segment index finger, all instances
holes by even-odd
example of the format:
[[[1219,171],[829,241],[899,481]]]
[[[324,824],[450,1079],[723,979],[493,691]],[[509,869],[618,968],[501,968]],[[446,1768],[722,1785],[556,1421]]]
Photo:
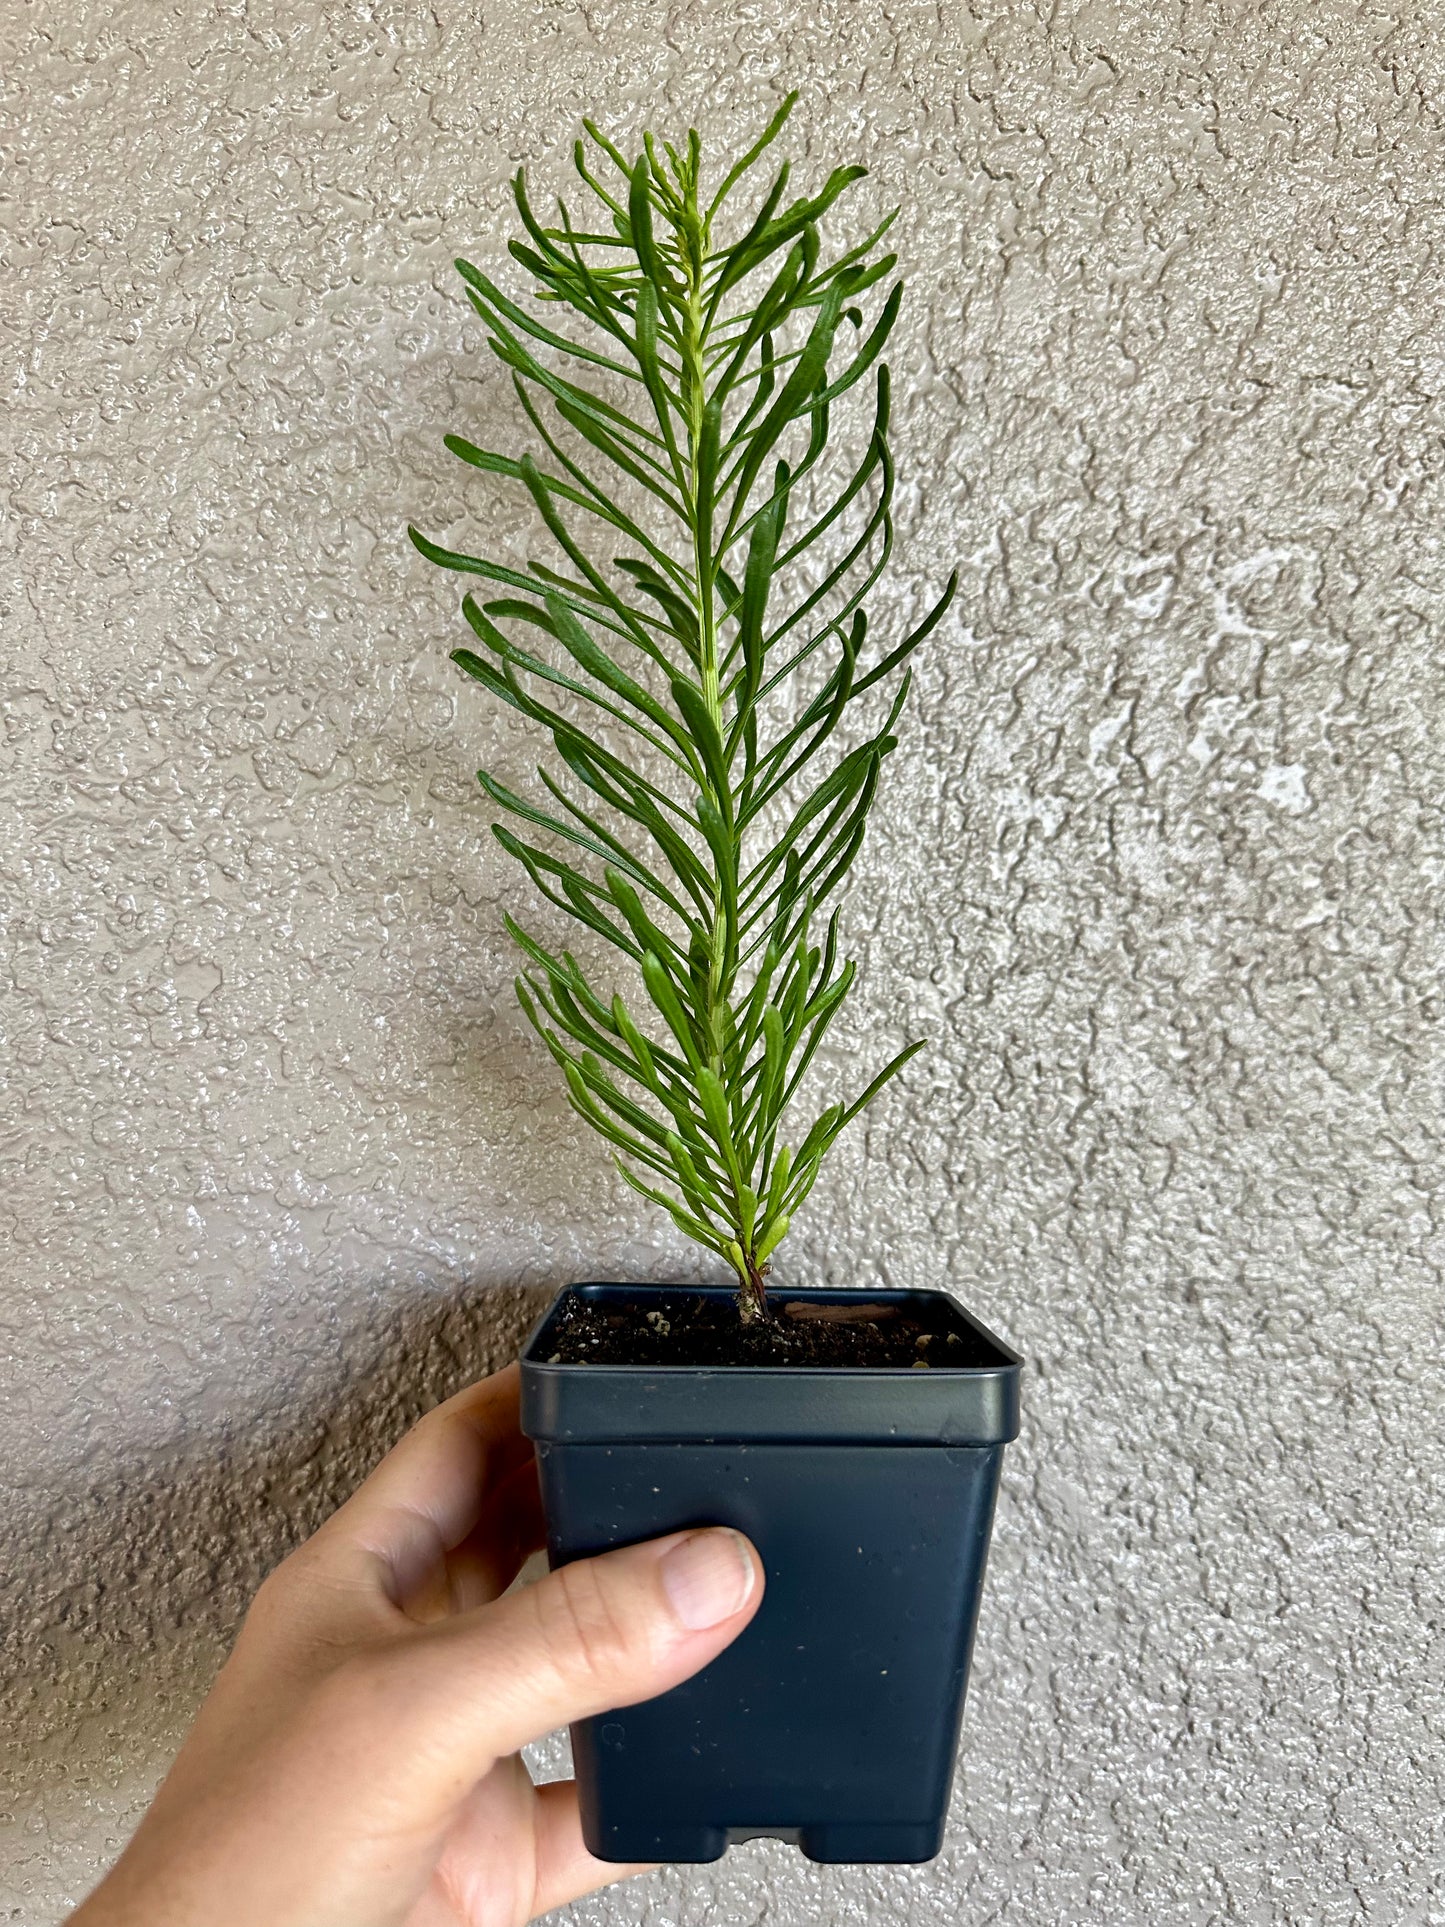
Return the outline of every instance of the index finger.
[[[385,1562],[398,1592],[406,1593],[428,1566],[460,1545],[478,1524],[495,1493],[533,1451],[519,1427],[520,1372],[515,1364],[465,1389],[426,1415],[393,1449],[323,1528],[317,1538],[363,1552]]]

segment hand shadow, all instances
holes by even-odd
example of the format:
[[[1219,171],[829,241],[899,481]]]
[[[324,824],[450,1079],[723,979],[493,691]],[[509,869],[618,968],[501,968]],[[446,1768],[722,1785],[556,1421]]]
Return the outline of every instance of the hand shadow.
[[[493,1286],[443,1304],[431,1299],[399,1307],[380,1331],[367,1331],[356,1346],[367,1362],[327,1403],[291,1411],[248,1436],[203,1437],[170,1454],[140,1454],[84,1484],[40,1494],[7,1530],[0,1590],[0,1647],[5,1659],[4,1785],[28,1802],[48,1788],[114,1787],[137,1776],[154,1778],[174,1752],[261,1579],[350,1493],[380,1457],[426,1409],[512,1359],[552,1293],[545,1287]]]

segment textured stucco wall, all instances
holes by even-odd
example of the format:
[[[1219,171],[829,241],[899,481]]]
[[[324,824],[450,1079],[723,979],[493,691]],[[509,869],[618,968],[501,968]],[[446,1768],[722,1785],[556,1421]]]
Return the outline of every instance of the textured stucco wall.
[[[862,156],[877,208],[899,197],[912,293],[894,360],[904,486],[895,602],[961,562],[963,607],[928,652],[848,913],[866,975],[850,1034],[874,1053],[922,1020],[938,1042],[834,1165],[788,1255],[789,1277],[948,1281],[1029,1354],[1028,1425],[1008,1472],[948,1851],[921,1871],[825,1872],[768,1843],[580,1905],[577,1922],[980,1922],[1013,1927],[1444,1922],[1440,1188],[1445,222],[1440,195],[1445,32],[1433,7],[1382,4],[916,4],[186,0],[11,5],[0,10],[0,371],[3,375],[3,1101],[0,1105],[6,1742],[15,1766],[0,1822],[0,1919],[53,1923],[124,1837],[257,1578],[422,1405],[508,1350],[544,1287],[573,1275],[674,1269],[678,1242],[632,1207],[569,1115],[513,1005],[497,900],[511,884],[469,777],[501,724],[446,663],[457,595],[404,545],[403,519],[456,530],[467,491],[439,436],[504,404],[447,265],[455,251],[498,260],[506,174],[559,166],[581,113],[724,131],[800,83],[798,133],[817,165]]]

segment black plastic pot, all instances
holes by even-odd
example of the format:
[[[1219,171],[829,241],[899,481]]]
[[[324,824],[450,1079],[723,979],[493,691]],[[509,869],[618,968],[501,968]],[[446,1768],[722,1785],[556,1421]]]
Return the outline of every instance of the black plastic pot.
[[[587,1846],[612,1861],[709,1862],[734,1842],[763,1834],[791,1841],[816,1862],[898,1862],[931,1859],[941,1842],[1003,1446],[1017,1434],[1019,1358],[942,1293],[868,1292],[869,1302],[926,1305],[954,1321],[962,1365],[930,1369],[666,1368],[551,1363],[551,1328],[565,1291],[532,1335],[522,1355],[522,1423],[538,1454],[552,1566],[697,1524],[730,1524],[752,1538],[766,1567],[766,1596],[751,1626],[701,1674],[651,1701],[576,1724],[571,1735]],[[571,1289],[605,1305],[691,1289],[590,1283]],[[816,1304],[859,1302],[850,1292],[794,1292]]]

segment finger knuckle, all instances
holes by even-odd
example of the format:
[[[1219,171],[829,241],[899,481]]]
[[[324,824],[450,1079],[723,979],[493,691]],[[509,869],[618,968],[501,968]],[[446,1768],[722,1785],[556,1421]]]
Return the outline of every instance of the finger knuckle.
[[[269,1636],[288,1627],[294,1620],[298,1591],[295,1574],[288,1572],[284,1563],[267,1576],[253,1596],[245,1620],[245,1627],[253,1635]]]
[[[308,1539],[293,1548],[270,1572],[256,1595],[257,1599],[283,1603],[293,1599],[312,1585],[322,1564],[313,1542]]]
[[[607,1588],[590,1562],[583,1561],[560,1568],[553,1576],[554,1585],[536,1590],[547,1595],[542,1601],[544,1641],[553,1665],[565,1675],[607,1679],[626,1667],[633,1654],[635,1643],[617,1612]]]

